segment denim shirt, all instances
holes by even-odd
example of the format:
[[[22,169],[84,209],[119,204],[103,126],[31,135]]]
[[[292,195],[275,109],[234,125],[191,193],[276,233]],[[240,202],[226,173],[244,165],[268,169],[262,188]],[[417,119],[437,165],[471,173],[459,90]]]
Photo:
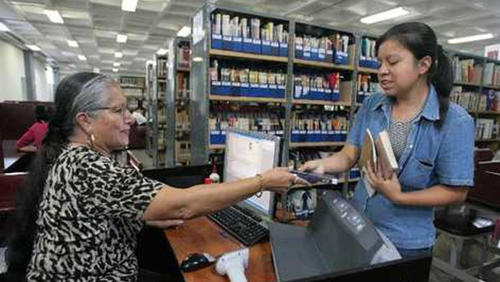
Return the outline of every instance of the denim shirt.
[[[439,184],[455,187],[473,186],[473,167],[474,127],[473,118],[462,108],[454,103],[450,103],[445,119],[440,128],[435,125],[440,118],[438,97],[434,86],[430,85],[427,99],[421,112],[412,122],[412,128],[408,136],[406,147],[398,162],[399,168],[397,174],[403,192],[418,191]],[[374,197],[369,198],[364,186],[364,181],[359,181],[355,189],[354,200],[354,205],[368,216],[377,228],[386,234],[397,248],[410,249],[429,248],[435,243],[435,229],[433,224],[434,212],[433,207],[425,207],[401,205],[394,204],[379,192]],[[389,129],[392,99],[381,93],[377,93],[366,99],[359,110],[347,139],[348,143],[361,149],[366,129],[369,128],[375,139],[380,131]]]

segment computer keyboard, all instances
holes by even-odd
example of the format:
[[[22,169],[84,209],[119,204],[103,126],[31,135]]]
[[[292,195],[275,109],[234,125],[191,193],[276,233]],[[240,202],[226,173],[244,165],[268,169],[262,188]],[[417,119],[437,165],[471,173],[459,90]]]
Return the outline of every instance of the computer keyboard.
[[[260,224],[261,219],[250,212],[237,206],[233,206],[208,215],[209,218],[219,225],[226,231],[246,246],[250,246],[260,241],[268,236],[268,230]]]

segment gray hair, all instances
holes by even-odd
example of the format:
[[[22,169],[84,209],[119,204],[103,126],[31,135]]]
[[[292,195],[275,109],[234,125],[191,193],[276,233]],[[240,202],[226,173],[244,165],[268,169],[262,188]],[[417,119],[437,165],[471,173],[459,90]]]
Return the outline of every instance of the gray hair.
[[[79,94],[75,98],[73,104],[71,108],[72,117],[74,118],[78,112],[86,112],[93,117],[95,110],[106,106],[109,100],[108,94],[107,90],[112,87],[117,86],[116,82],[108,76],[100,74],[95,77],[91,79],[83,85]]]

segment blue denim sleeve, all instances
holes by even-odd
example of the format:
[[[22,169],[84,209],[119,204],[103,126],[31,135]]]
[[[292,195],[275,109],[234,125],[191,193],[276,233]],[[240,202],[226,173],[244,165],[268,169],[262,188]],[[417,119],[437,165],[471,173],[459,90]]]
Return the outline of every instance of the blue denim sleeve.
[[[368,113],[370,96],[369,98],[365,98],[363,103],[356,114],[353,122],[348,134],[347,139],[347,143],[355,146],[361,148],[362,144],[361,144],[365,129],[366,125],[364,125],[367,113]]]
[[[451,119],[447,128],[441,144],[437,158],[437,162],[436,173],[440,184],[455,186],[473,186],[474,170],[474,162],[473,158],[474,152],[474,123],[472,118],[466,113],[459,115],[456,114],[445,117]]]

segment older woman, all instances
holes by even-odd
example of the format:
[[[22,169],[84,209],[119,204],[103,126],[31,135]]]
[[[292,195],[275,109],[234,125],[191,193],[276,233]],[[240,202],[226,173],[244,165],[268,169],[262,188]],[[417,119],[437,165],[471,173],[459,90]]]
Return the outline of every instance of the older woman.
[[[51,121],[42,149],[35,162],[19,201],[19,215],[14,239],[9,247],[9,272],[25,275],[28,281],[136,281],[139,267],[134,252],[136,244],[136,235],[146,220],[188,219],[223,208],[242,200],[264,189],[282,192],[294,182],[295,177],[284,169],[277,168],[251,178],[224,184],[196,186],[188,189],[176,189],[154,180],[144,177],[133,169],[121,167],[108,157],[111,151],[127,145],[132,118],[126,107],[126,100],[117,84],[106,76],[94,73],[79,73],[66,77],[58,86],[55,99],[56,111]]]

